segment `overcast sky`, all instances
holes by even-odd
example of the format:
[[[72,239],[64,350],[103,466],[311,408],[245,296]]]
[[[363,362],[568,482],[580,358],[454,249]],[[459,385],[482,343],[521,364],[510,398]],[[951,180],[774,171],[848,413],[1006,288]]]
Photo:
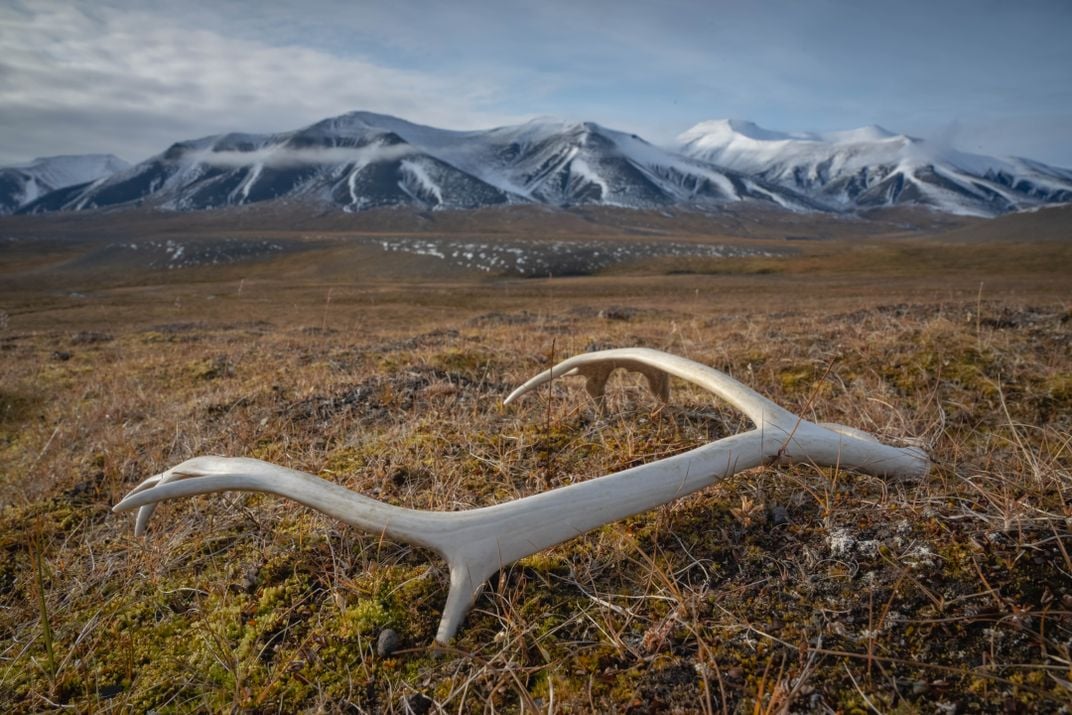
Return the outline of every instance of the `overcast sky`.
[[[281,132],[355,109],[388,113],[422,123],[451,128],[483,128],[548,115],[574,120],[593,120],[665,144],[697,121],[726,117],[750,119],[770,129],[827,131],[871,124],[948,142],[963,150],[1025,156],[1072,168],[1072,2],[1065,0],[909,0],[874,2],[867,0],[659,0],[655,1],[543,0],[532,2],[445,0],[338,1],[94,0],[87,2],[0,0],[0,166],[48,154],[110,152],[137,162],[177,141],[226,131]]]

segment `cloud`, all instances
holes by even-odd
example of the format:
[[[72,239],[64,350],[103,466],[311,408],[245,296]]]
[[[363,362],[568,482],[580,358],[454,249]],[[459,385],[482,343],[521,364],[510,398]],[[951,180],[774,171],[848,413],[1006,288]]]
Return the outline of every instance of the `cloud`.
[[[5,0],[0,11],[0,165],[42,154],[112,151],[132,161],[160,151],[173,141],[229,131],[262,132],[291,130],[356,108],[394,114],[417,122],[453,128],[484,128],[551,114],[574,120],[592,120],[663,142],[704,118],[741,117],[778,129],[828,131],[875,123],[920,135],[960,117],[963,129],[956,143],[1067,162],[1072,148],[1061,122],[1072,110],[1072,92],[1066,79],[1072,47],[1065,39],[1072,3],[1004,3],[999,0],[904,0],[896,5],[850,4],[834,0],[747,2],[732,0],[639,0],[623,5],[612,0],[543,0],[538,3],[504,3],[485,0],[358,2],[351,0],[305,0],[299,8],[286,0]],[[978,128],[1029,115],[1045,134],[1005,134]]]
[[[1038,159],[1050,164],[1072,169],[1072,112],[1061,114],[1019,114],[1010,116],[957,122],[958,129],[955,139],[956,147],[964,151],[994,154],[1000,156],[1019,156]]]
[[[198,163],[227,168],[236,168],[259,165],[277,168],[310,165],[337,164],[361,164],[398,159],[416,153],[416,149],[409,145],[373,145],[362,147],[341,147],[298,149],[275,146],[269,146],[247,151],[214,151],[208,150],[191,152],[183,156],[183,161],[191,164]]]
[[[294,45],[277,46],[256,39],[227,37],[221,30],[181,24],[164,16],[135,10],[34,1],[0,8],[0,123],[6,128],[0,137],[0,164],[41,154],[87,151],[111,151],[137,161],[180,138],[229,131],[275,131],[292,129],[347,110],[369,108],[428,123],[464,127],[490,126],[521,119],[495,110],[493,105],[502,88],[482,78],[394,68],[357,56],[342,57],[313,48]]]

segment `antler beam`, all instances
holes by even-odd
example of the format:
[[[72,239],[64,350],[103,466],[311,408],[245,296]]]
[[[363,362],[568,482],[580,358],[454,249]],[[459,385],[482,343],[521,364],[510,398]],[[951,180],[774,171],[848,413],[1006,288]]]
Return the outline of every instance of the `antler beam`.
[[[365,531],[430,549],[443,556],[449,567],[450,585],[436,640],[444,644],[452,638],[491,574],[509,564],[603,525],[655,508],[744,470],[770,463],[812,463],[823,466],[848,468],[880,476],[922,476],[929,470],[929,458],[920,448],[886,446],[867,433],[844,425],[809,423],[723,373],[690,360],[649,349],[633,348],[588,353],[564,361],[526,382],[505,399],[506,405],[550,380],[569,375],[585,376],[588,393],[601,402],[608,377],[618,367],[644,374],[653,393],[668,400],[670,375],[703,387],[743,412],[756,428],[659,461],[494,506],[455,512],[432,512],[391,506],[306,473],[248,458],[196,457],[142,482],[114,507],[115,512],[139,509],[134,533],[142,534],[158,502],[176,498],[232,490],[259,491],[285,496]]]

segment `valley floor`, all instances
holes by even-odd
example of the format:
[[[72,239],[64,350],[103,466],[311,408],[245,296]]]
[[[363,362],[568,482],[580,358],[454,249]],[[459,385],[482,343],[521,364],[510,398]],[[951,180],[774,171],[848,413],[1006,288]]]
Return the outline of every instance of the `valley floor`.
[[[672,239],[779,249],[771,255],[665,257],[614,264],[577,277],[525,278],[492,275],[431,256],[368,250],[341,236],[250,232],[245,238],[279,243],[287,249],[215,265],[152,268],[100,259],[99,241],[27,240],[7,225],[0,281],[0,710],[304,711],[808,712],[1054,711],[1072,698],[1072,244],[1067,241],[984,241],[919,236],[801,241],[685,233]],[[567,378],[507,409],[500,402],[511,389],[555,360],[592,349],[636,345],[658,348],[715,366],[810,419],[854,425],[893,443],[925,445],[936,465],[925,479],[890,481],[830,469],[773,467],[750,471],[663,508],[605,527],[502,570],[446,650],[430,648],[446,590],[446,570],[429,554],[361,533],[277,498],[236,493],[164,504],[144,540],[133,536],[133,519],[109,510],[138,481],[196,454],[249,455],[308,471],[393,504],[440,510],[488,505],[668,456],[747,427],[740,416],[700,392],[674,382],[670,404],[654,403],[633,375],[612,379],[608,414],[597,414],[579,382]],[[401,651],[378,657],[377,637],[389,627],[401,637]]]

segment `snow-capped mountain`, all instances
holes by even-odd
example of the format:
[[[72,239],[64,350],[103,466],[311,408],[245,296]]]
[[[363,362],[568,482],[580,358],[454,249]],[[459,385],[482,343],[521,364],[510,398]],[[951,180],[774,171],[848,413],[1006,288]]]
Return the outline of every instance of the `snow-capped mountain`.
[[[202,209],[282,198],[333,204],[349,211],[388,205],[413,205],[429,208],[468,208],[507,203],[542,203],[560,206],[591,204],[644,207],[754,200],[795,209],[817,208],[813,201],[793,191],[658,148],[637,137],[593,124],[538,120],[517,126],[478,131],[452,131],[418,125],[393,117],[361,111],[324,120],[297,131],[271,135],[230,134],[182,142],[138,165],[92,185],[53,192],[24,208],[25,212],[86,209],[143,203],[174,210]]]
[[[557,205],[597,204],[642,207],[687,203],[712,204],[751,199],[773,203],[792,208],[810,208],[812,203],[806,198],[732,172],[658,148],[638,137],[589,122],[570,123],[552,119],[537,119],[521,125],[474,132],[455,132],[420,126],[391,117],[366,113],[355,113],[339,119],[388,128],[406,140],[515,197],[529,201]]]
[[[805,194],[837,211],[914,203],[953,213],[987,216],[1046,204],[1072,202],[1072,171],[1020,158],[1003,159],[961,152],[875,126],[828,134],[776,132],[743,120],[716,120],[699,123],[678,137],[680,153],[748,174]]]
[[[40,157],[27,164],[0,168],[0,214],[8,214],[44,195],[57,189],[91,182],[129,167],[128,163],[111,154],[89,154]]]
[[[93,185],[56,191],[23,208],[24,212],[84,209],[147,204],[174,210],[206,209],[283,198],[329,202],[353,210],[408,203],[465,208],[505,202],[509,199],[503,192],[414,147],[392,132],[353,125],[342,126],[331,118],[297,131],[273,135],[229,134],[176,143],[162,153]]]
[[[162,153],[129,168],[113,157],[58,157],[0,173],[0,210],[28,213],[145,205],[168,210],[194,210],[278,200],[358,211],[381,206],[464,209],[500,204],[601,205],[643,208],[678,206],[709,208],[743,201],[797,211],[821,210],[841,212],[895,205],[922,205],[946,212],[987,216],[1054,203],[1072,202],[1072,171],[1018,158],[1000,159],[961,152],[875,126],[828,134],[776,132],[739,119],[702,122],[681,135],[675,151],[657,147],[636,136],[593,123],[538,119],[521,125],[474,131],[441,130],[382,114],[351,112],[290,132],[266,135],[232,133],[176,143]]]

